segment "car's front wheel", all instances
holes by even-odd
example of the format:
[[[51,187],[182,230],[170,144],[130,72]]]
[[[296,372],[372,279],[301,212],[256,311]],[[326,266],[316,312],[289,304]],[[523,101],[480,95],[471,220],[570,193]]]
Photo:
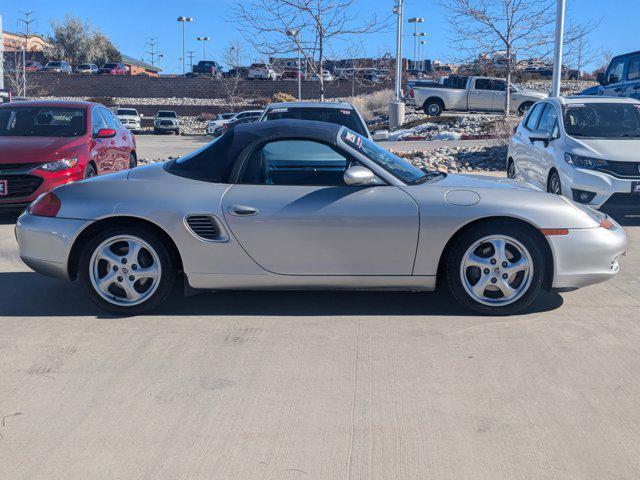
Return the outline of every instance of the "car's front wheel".
[[[562,187],[560,177],[557,171],[552,170],[548,177],[547,188],[547,192],[558,195],[562,195]]]
[[[80,254],[79,279],[84,290],[92,301],[101,309],[120,315],[136,315],[157,307],[167,298],[173,286],[176,274],[174,262],[164,242],[154,234],[145,229],[133,226],[125,227],[107,228],[91,239]]]
[[[423,107],[424,111],[427,115],[434,116],[440,116],[444,109],[442,102],[438,100],[429,100],[425,102]]]
[[[524,310],[534,301],[541,289],[546,274],[543,248],[540,239],[527,227],[516,223],[501,221],[495,221],[471,228],[457,237],[449,250],[446,262],[446,270],[447,282],[452,293],[458,302],[468,308],[484,314],[509,315]]]

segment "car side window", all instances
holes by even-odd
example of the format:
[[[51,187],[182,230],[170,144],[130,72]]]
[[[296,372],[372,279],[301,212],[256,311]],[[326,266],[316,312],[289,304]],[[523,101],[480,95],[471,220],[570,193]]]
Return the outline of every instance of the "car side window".
[[[108,126],[107,128],[118,129],[119,127],[119,121],[113,114],[110,110],[104,108],[100,108],[100,110]]]
[[[551,134],[553,127],[557,120],[557,115],[554,107],[551,103],[546,103],[546,106],[540,118],[538,126],[538,130],[542,132],[546,132]]]
[[[535,105],[529,114],[526,120],[525,127],[529,130],[534,130],[537,128],[538,122],[542,113],[542,111],[546,103],[540,103]]]
[[[492,80],[490,85],[490,89],[496,91],[506,91],[506,84],[504,81],[500,80]]]
[[[95,137],[99,130],[106,128],[109,128],[108,125],[101,112],[102,108],[97,107],[93,109],[92,116],[92,133]]]
[[[640,56],[635,56],[630,58],[628,67],[627,80],[631,81],[632,80],[640,80]]]
[[[310,186],[344,186],[343,174],[350,162],[346,157],[329,146],[315,141],[291,139],[293,140],[278,140],[267,143],[258,148],[249,158],[239,183],[258,185],[287,185]]]
[[[617,83],[621,81],[623,77],[624,67],[626,62],[626,58],[621,58],[616,60],[613,60],[608,71],[607,78],[607,83]]]
[[[491,80],[489,79],[476,79],[475,82],[474,89],[479,90],[490,90],[491,88]]]

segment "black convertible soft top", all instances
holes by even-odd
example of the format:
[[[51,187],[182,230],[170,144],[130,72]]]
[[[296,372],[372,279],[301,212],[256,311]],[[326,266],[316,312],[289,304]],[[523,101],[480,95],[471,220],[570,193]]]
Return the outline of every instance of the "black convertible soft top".
[[[334,123],[289,119],[284,119],[240,124],[236,125],[221,137],[199,149],[177,160],[166,162],[165,169],[170,173],[189,178],[217,183],[227,183],[239,154],[252,144],[279,138],[302,138],[315,140],[335,146],[338,132],[343,127]]]

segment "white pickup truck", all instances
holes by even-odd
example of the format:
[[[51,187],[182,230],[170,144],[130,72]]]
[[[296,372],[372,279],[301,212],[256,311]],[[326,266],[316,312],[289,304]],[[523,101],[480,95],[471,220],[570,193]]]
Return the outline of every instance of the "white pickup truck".
[[[421,86],[417,84],[409,86],[407,103],[413,103],[416,108],[422,108],[429,116],[440,116],[444,110],[463,111],[478,111],[487,112],[504,110],[506,86],[506,81],[501,78],[473,76],[469,77],[459,76],[450,76],[441,83]],[[511,84],[511,110],[523,114],[534,103],[547,97],[547,95],[539,92],[522,90]]]

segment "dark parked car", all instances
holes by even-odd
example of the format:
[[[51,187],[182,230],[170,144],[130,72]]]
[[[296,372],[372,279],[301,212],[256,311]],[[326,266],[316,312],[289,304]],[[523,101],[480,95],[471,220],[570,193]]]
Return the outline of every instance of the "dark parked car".
[[[98,74],[119,75],[127,75],[128,71],[125,65],[121,63],[105,63],[102,67],[98,69]]]
[[[611,60],[605,72],[598,74],[598,80],[601,85],[602,91],[604,96],[611,96],[628,97],[640,99],[640,51],[617,56]]]
[[[124,128],[112,112],[100,104],[87,102],[45,101],[25,101],[0,105],[0,208],[23,208],[41,195],[60,185],[101,174],[124,170],[136,166],[136,143],[130,132]]]
[[[43,67],[42,71],[48,72],[59,73],[64,73],[68,74],[72,73],[72,67],[68,62],[64,61],[50,61]]]
[[[202,60],[192,67],[192,74],[189,76],[210,76],[219,79],[223,77],[222,70],[222,66],[216,62],[211,60]]]

